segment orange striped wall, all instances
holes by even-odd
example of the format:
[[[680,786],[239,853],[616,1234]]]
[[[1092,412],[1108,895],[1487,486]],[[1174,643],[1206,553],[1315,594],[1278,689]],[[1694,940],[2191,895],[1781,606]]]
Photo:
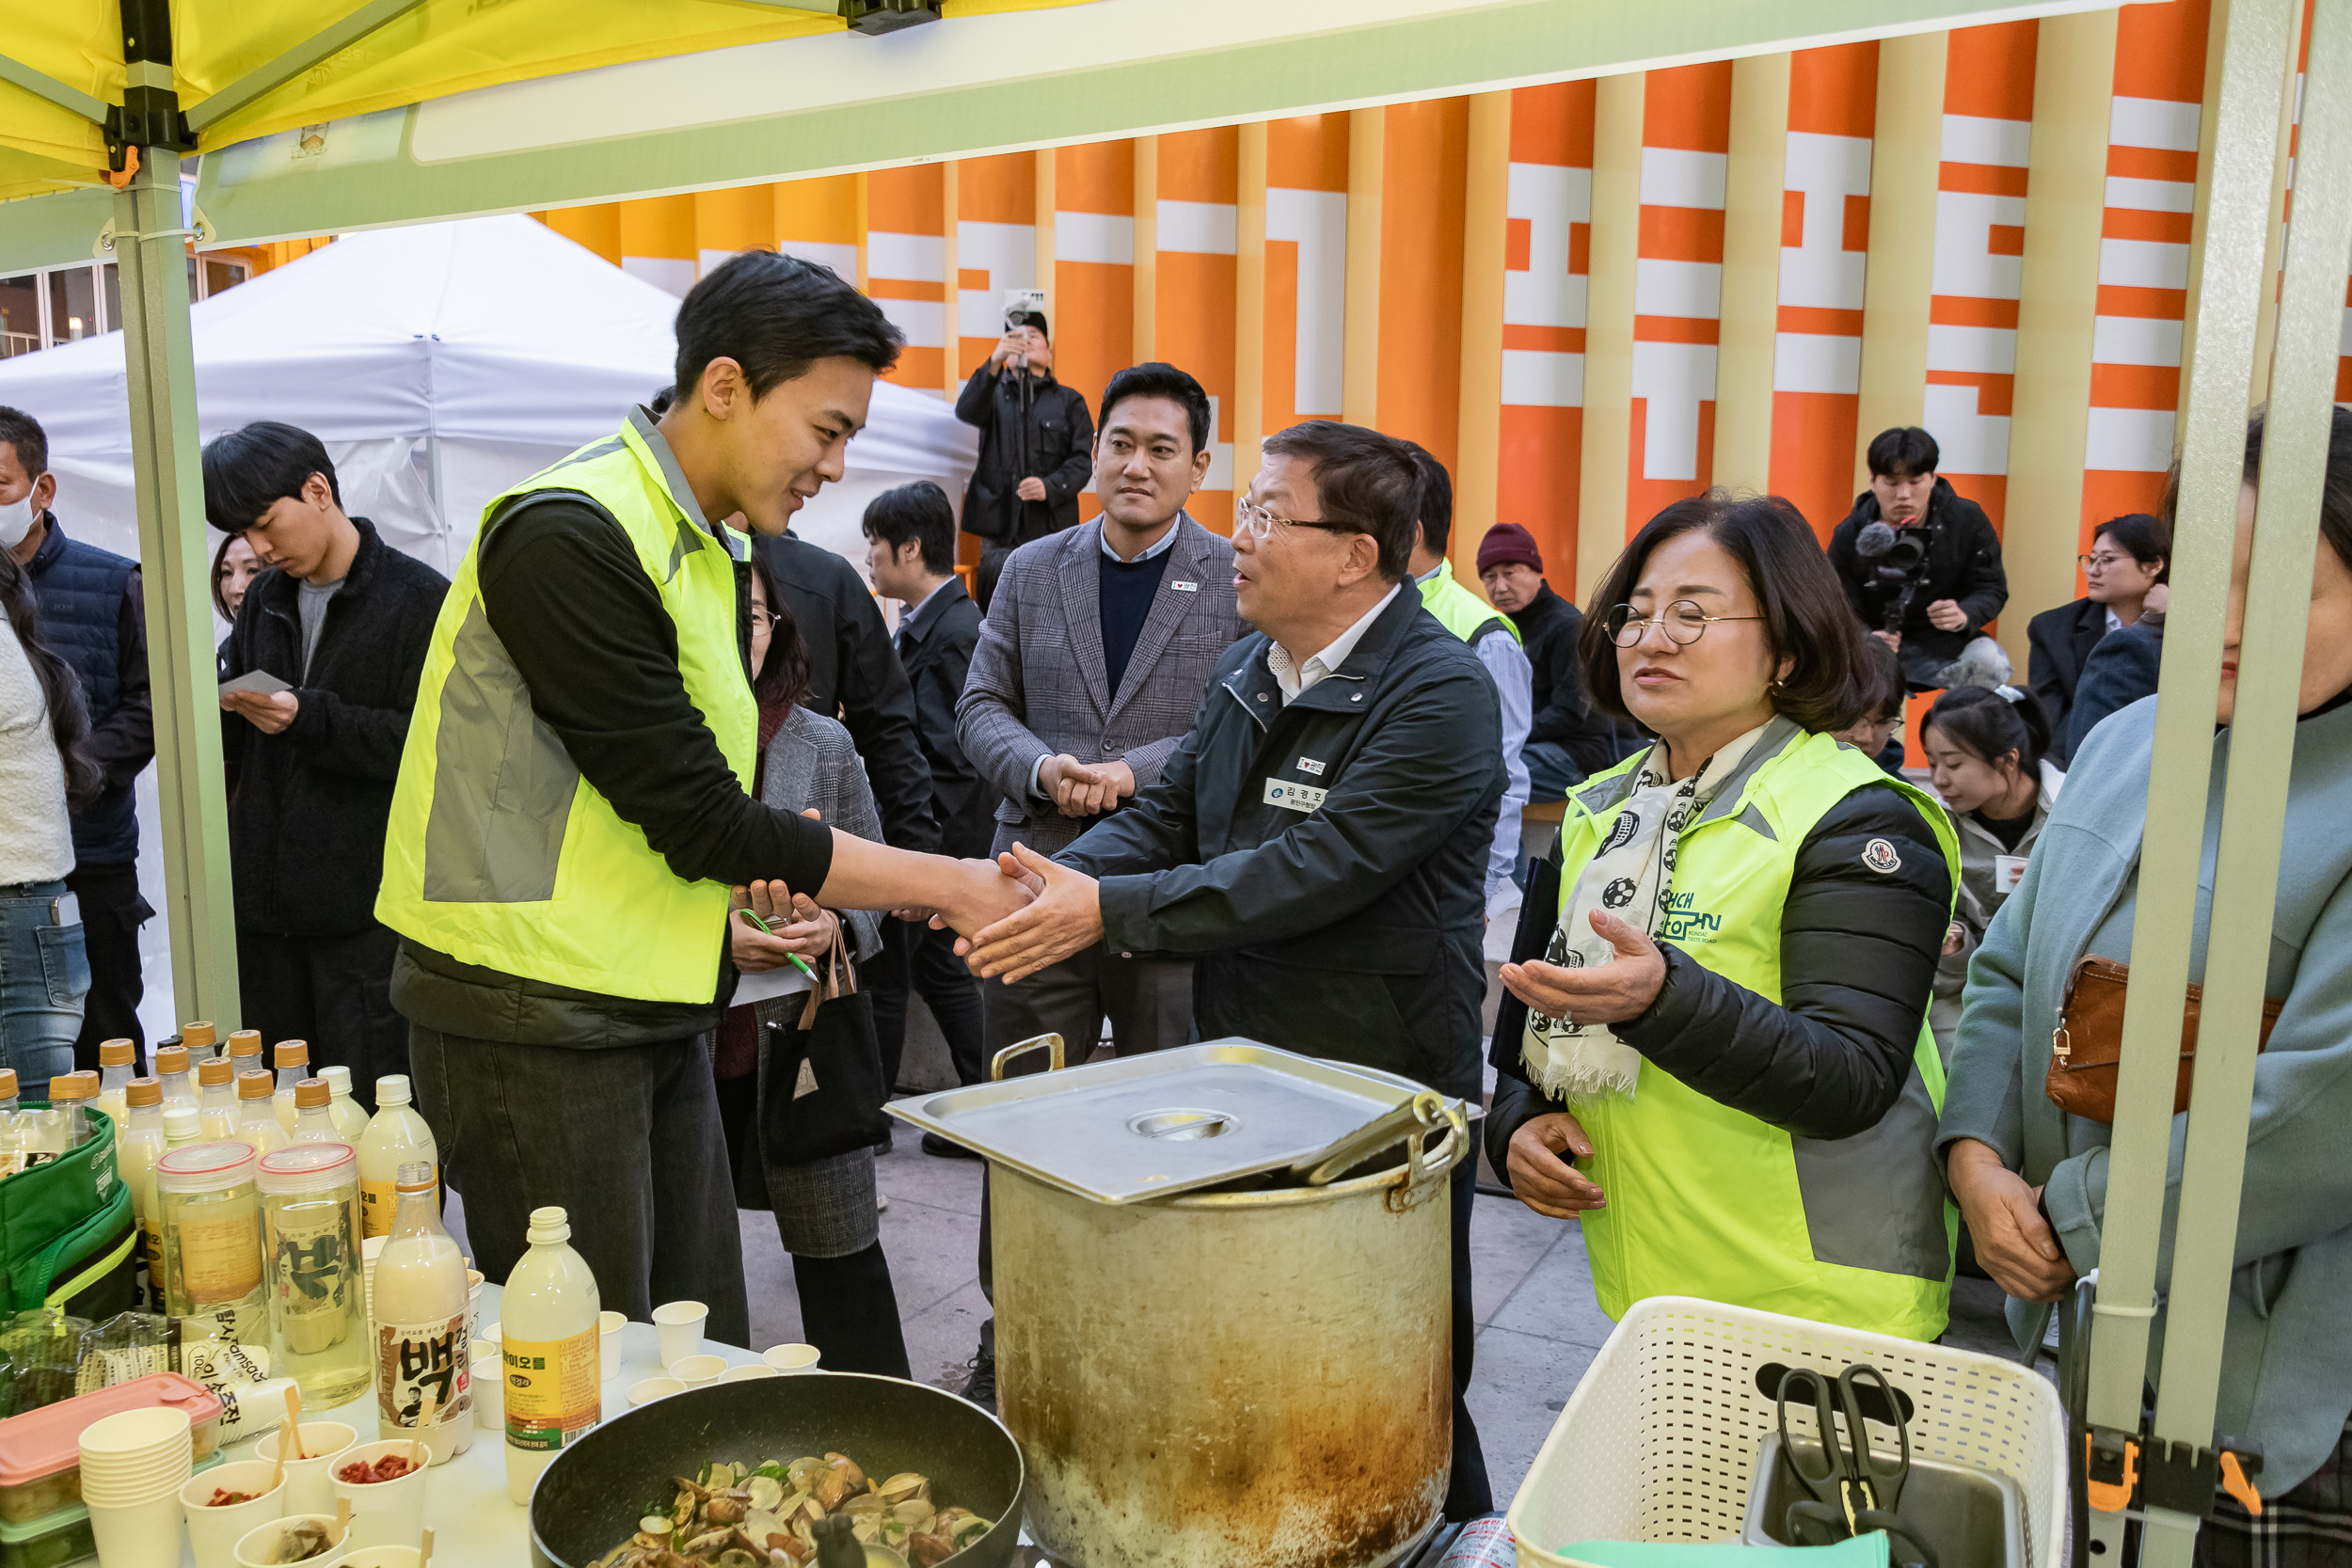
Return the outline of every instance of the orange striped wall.
[[[958,166],[959,376],[967,376],[990,356],[1002,333],[1002,291],[1037,285],[1035,252],[1036,195],[1035,156],[1027,152],[962,161]]]
[[[1159,136],[1157,283],[1153,324],[1155,351],[1162,359],[1189,371],[1210,394],[1216,414],[1216,451],[1206,487],[1189,504],[1195,519],[1221,533],[1231,533],[1234,491],[1248,480],[1233,474],[1233,437],[1238,131],[1230,127]]]
[[[1639,249],[1635,295],[1633,380],[1627,511],[1627,535],[1668,503],[1704,490],[1711,483],[1716,355],[1720,323],[1725,166],[1729,148],[1731,64],[1722,62],[1650,72],[1645,95]]]
[[[1342,414],[1349,127],[1346,114],[1333,114],[1276,120],[1268,124],[1263,428],[1272,433],[1307,418],[1338,418]]]
[[[864,238],[868,292],[906,336],[907,343],[890,378],[901,385],[937,391],[946,382],[944,204],[942,168],[931,165],[876,171],[865,176],[866,230]]]
[[[1518,523],[1535,536],[1550,579],[1565,585],[1576,580],[1578,497],[1581,479],[1586,277],[1589,267],[1595,85],[1588,81],[1518,89],[1513,94],[1503,312],[1503,385],[1500,439],[1500,520]]]
[[[1055,155],[1055,272],[1051,302],[1057,379],[1089,394],[1090,406],[1096,404],[1095,394],[1115,372],[1132,362],[1134,339],[1134,159],[1131,143],[1116,142],[1060,149]],[[1092,517],[1100,506],[1090,487],[1080,498],[1081,517]]]
[[[1386,113],[1381,210],[1378,410],[1380,429],[1420,443],[1451,468],[1457,461],[1466,150],[1468,138],[1468,102],[1459,98],[1392,106]]]

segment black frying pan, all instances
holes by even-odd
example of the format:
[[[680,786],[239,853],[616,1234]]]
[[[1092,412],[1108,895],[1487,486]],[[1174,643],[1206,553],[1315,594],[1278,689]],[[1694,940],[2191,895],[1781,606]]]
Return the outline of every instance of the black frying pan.
[[[605,1421],[576,1445],[562,1451],[537,1481],[529,1509],[533,1568],[584,1568],[629,1538],[645,1512],[664,1512],[675,1495],[672,1476],[689,1477],[706,1461],[759,1462],[841,1451],[877,1481],[908,1470],[930,1476],[936,1505],[961,1507],[997,1522],[982,1538],[946,1560],[957,1568],[1007,1568],[1014,1560],[1025,1469],[1017,1445],[997,1420],[959,1397],[910,1382],[867,1374],[817,1372],[720,1384],[664,1398]]]

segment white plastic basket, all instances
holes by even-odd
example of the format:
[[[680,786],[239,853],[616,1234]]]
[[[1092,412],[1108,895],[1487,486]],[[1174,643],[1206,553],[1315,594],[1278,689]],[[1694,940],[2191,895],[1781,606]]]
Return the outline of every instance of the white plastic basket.
[[[1725,1542],[1740,1537],[1758,1441],[1774,1428],[1774,1402],[1756,1388],[1756,1369],[1772,1362],[1835,1372],[1855,1362],[1869,1362],[1915,1402],[1908,1440],[1915,1456],[1967,1464],[2013,1478],[2023,1491],[2026,1562],[2032,1568],[2060,1568],[2066,1510],[2063,1414],[2055,1387],[2026,1366],[1992,1356],[1692,1298],[1657,1297],[1637,1302],[1609,1338],[1571,1396],[1507,1512],[1519,1568],[1565,1568],[1557,1547],[1581,1540]]]

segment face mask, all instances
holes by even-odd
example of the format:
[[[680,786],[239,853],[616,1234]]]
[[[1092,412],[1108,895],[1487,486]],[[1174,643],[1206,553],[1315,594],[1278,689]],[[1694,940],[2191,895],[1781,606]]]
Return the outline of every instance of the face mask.
[[[29,489],[26,495],[14,502],[0,503],[0,547],[12,549],[23,542],[27,535],[38,514],[31,500]]]

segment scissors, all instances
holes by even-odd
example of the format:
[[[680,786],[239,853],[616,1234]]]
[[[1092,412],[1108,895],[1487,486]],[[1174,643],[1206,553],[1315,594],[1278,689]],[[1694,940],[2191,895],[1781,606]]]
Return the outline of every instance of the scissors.
[[[1873,1386],[1887,1412],[1900,1410],[1900,1402],[1883,1375],[1866,1363],[1843,1370],[1833,1381],[1813,1369],[1792,1368],[1781,1381],[1776,1412],[1783,1459],[1812,1497],[1789,1504],[1785,1520],[1787,1532],[1797,1544],[1825,1544],[1878,1529],[1915,1547],[1924,1568],[1939,1568],[1935,1552],[1895,1515],[1911,1467],[1907,1430],[1896,1421],[1899,1453],[1892,1460],[1877,1454],[1869,1443],[1857,1387]],[[1792,1440],[1787,1419],[1791,1399],[1810,1399],[1819,1435],[1819,1450]],[[1843,1414],[1846,1438],[1841,1442],[1836,1419]]]

